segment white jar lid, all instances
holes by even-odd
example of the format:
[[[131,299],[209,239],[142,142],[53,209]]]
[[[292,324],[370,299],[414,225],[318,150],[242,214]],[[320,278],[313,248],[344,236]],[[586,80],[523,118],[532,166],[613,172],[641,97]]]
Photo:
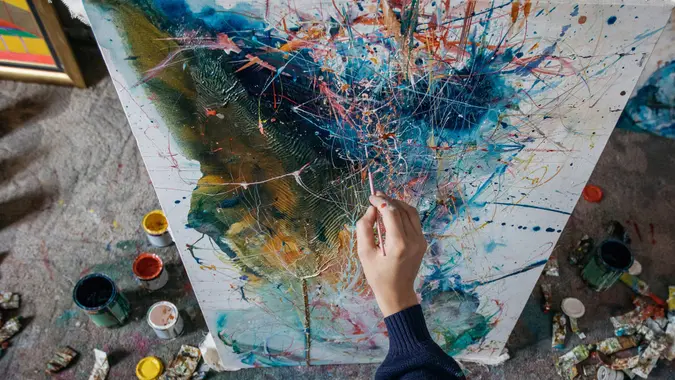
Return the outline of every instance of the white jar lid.
[[[585,313],[585,307],[583,303],[579,300],[575,298],[565,298],[561,304],[561,308],[563,312],[567,315],[572,318],[581,318]]]

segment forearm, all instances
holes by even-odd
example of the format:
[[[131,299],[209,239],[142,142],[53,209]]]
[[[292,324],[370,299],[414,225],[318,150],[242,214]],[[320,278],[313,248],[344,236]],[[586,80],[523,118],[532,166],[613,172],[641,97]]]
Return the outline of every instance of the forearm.
[[[416,305],[384,318],[388,330],[390,342],[389,353],[375,375],[377,379],[465,379],[462,371],[457,363],[449,356],[434,342],[429,333],[426,324],[420,305]]]

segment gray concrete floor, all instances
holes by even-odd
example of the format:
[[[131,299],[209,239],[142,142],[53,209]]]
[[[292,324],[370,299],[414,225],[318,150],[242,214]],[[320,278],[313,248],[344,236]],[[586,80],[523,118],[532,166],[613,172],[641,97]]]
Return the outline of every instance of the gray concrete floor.
[[[175,248],[157,249],[147,246],[139,222],[144,213],[159,206],[111,81],[105,77],[86,90],[0,81],[0,290],[20,292],[24,299],[19,313],[29,318],[24,329],[12,340],[12,345],[0,362],[2,379],[45,379],[44,366],[58,346],[69,345],[82,354],[73,366],[59,374],[58,379],[87,379],[94,362],[93,347],[111,353],[111,379],[131,379],[138,359],[153,354],[167,363],[182,344],[199,344],[206,328]],[[586,304],[588,314],[579,321],[590,342],[612,335],[609,317],[631,310],[631,292],[620,284],[601,294],[590,291],[579,279],[578,272],[567,264],[567,254],[584,233],[601,239],[608,221],[615,219],[630,226],[635,253],[654,292],[665,297],[668,284],[674,284],[675,200],[675,140],[615,130],[590,181],[604,188],[605,199],[596,205],[580,200],[554,252],[560,257],[561,277],[540,279],[553,283],[556,303],[566,296],[576,296]],[[512,359],[497,367],[468,366],[470,379],[554,379],[550,316],[540,312],[541,295],[537,285],[508,343]],[[114,278],[130,299],[133,306],[131,322],[117,329],[95,328],[70,300],[73,284],[82,274],[101,270]],[[208,376],[219,379],[240,378],[245,379],[372,378],[377,365],[352,365],[303,368],[265,368]],[[159,300],[176,302],[188,324],[186,334],[172,342],[159,341],[143,320],[146,307]],[[131,263],[138,251],[157,252],[167,262],[171,280],[166,288],[151,294],[138,291],[131,274]],[[661,361],[651,378],[660,379],[675,378],[673,364]],[[86,70],[102,73],[100,66],[87,65]],[[566,346],[571,349],[579,340],[570,338]]]

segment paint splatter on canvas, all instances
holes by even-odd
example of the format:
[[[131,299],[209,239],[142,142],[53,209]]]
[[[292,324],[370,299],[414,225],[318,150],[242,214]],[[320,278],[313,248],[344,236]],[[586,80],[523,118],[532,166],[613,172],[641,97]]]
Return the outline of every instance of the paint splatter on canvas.
[[[665,1],[651,6],[547,3],[542,1],[379,1],[86,0],[87,10],[195,291],[225,364],[234,367],[380,362],[387,351],[386,328],[361,271],[355,251],[354,226],[368,202],[367,171],[373,172],[377,188],[416,206],[430,247],[415,285],[433,337],[450,355],[489,362],[499,355],[598,158],[615,123],[639,75],[641,55],[650,53],[667,18]]]
[[[675,138],[675,25],[673,21],[675,13],[674,8],[670,21],[662,33],[651,55],[644,64],[644,69],[632,94],[619,120],[617,127],[638,131],[648,132],[670,138]]]

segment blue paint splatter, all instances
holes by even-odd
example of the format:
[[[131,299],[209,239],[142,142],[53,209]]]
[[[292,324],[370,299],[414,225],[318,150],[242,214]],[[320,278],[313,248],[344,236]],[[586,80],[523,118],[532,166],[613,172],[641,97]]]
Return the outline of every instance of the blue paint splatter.
[[[580,5],[576,4],[573,9],[572,13],[570,13],[570,16],[577,16],[579,13],[579,6]]]
[[[555,229],[550,227],[549,227],[544,231],[549,232],[555,232]]]
[[[176,204],[180,204],[181,202],[181,200],[175,200],[174,203]]]
[[[561,29],[560,37],[563,37],[567,31],[571,26],[571,24],[566,25],[562,26],[562,31]]]
[[[607,24],[612,25],[617,21],[617,17],[616,16],[612,16],[608,18],[607,23]]]
[[[537,231],[541,230],[541,227],[540,226],[536,226],[532,228],[534,230],[532,231]]]

